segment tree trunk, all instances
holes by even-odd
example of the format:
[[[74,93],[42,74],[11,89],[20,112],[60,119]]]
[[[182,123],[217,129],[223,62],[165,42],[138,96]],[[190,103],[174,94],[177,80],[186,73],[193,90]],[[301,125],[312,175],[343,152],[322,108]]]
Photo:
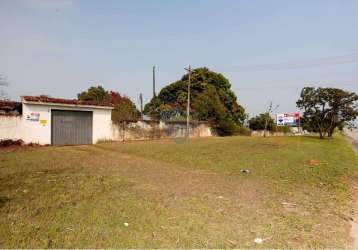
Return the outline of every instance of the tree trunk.
[[[268,124],[267,120],[265,120],[264,133],[264,135],[262,136],[266,137],[267,129],[267,122]]]
[[[335,126],[331,127],[333,128],[329,128],[328,133],[328,137],[332,137],[335,129],[337,127]]]
[[[319,135],[320,139],[323,139],[324,137],[323,133],[321,129],[319,129]]]

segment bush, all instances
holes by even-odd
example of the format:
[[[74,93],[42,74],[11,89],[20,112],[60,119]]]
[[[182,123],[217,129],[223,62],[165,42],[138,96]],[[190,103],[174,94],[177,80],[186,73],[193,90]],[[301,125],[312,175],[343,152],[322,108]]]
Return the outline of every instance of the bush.
[[[240,126],[238,127],[237,128],[235,132],[236,135],[238,135],[251,136],[252,130],[249,128]]]
[[[229,118],[224,118],[226,119],[219,120],[216,126],[214,126],[214,128],[216,132],[219,136],[228,136],[233,135],[236,133],[237,127],[236,123],[232,120]]]
[[[275,125],[275,121],[270,117],[269,113],[263,113],[251,118],[249,121],[249,125],[250,129],[255,130],[264,130],[266,121],[267,121],[267,130],[272,131]]]
[[[273,130],[271,131],[276,132],[291,133],[292,131],[291,132],[291,127],[285,126],[280,126],[274,125]]]

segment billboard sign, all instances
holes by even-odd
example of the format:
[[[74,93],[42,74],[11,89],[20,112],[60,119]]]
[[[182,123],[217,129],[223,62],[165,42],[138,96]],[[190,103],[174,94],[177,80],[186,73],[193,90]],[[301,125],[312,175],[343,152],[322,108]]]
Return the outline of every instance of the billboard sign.
[[[300,114],[297,112],[293,112],[295,113],[289,113],[277,114],[277,120],[276,118],[277,126],[286,126],[299,127],[300,125]]]

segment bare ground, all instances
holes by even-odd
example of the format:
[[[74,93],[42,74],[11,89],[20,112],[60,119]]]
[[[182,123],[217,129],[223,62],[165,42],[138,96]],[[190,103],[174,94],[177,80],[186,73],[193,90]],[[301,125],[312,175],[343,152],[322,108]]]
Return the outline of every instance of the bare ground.
[[[356,249],[357,247],[358,249],[358,218],[357,214],[358,208],[358,179],[353,179],[352,182],[352,187],[354,206],[354,218],[351,224],[351,232],[350,234],[353,240],[352,243],[352,247]],[[358,129],[354,129],[352,130],[347,129],[344,131],[348,141],[350,142],[353,148],[358,155]]]
[[[352,145],[353,149],[358,153],[358,129],[351,129],[353,130],[346,129],[344,132],[348,140]]]

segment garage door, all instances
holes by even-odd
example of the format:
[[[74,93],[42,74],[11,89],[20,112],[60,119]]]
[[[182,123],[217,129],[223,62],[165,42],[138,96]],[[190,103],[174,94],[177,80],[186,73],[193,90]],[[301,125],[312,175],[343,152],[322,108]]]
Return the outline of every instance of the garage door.
[[[51,112],[51,139],[52,145],[69,145],[88,144],[92,144],[92,120],[93,115],[92,112],[82,111],[53,110]]]

